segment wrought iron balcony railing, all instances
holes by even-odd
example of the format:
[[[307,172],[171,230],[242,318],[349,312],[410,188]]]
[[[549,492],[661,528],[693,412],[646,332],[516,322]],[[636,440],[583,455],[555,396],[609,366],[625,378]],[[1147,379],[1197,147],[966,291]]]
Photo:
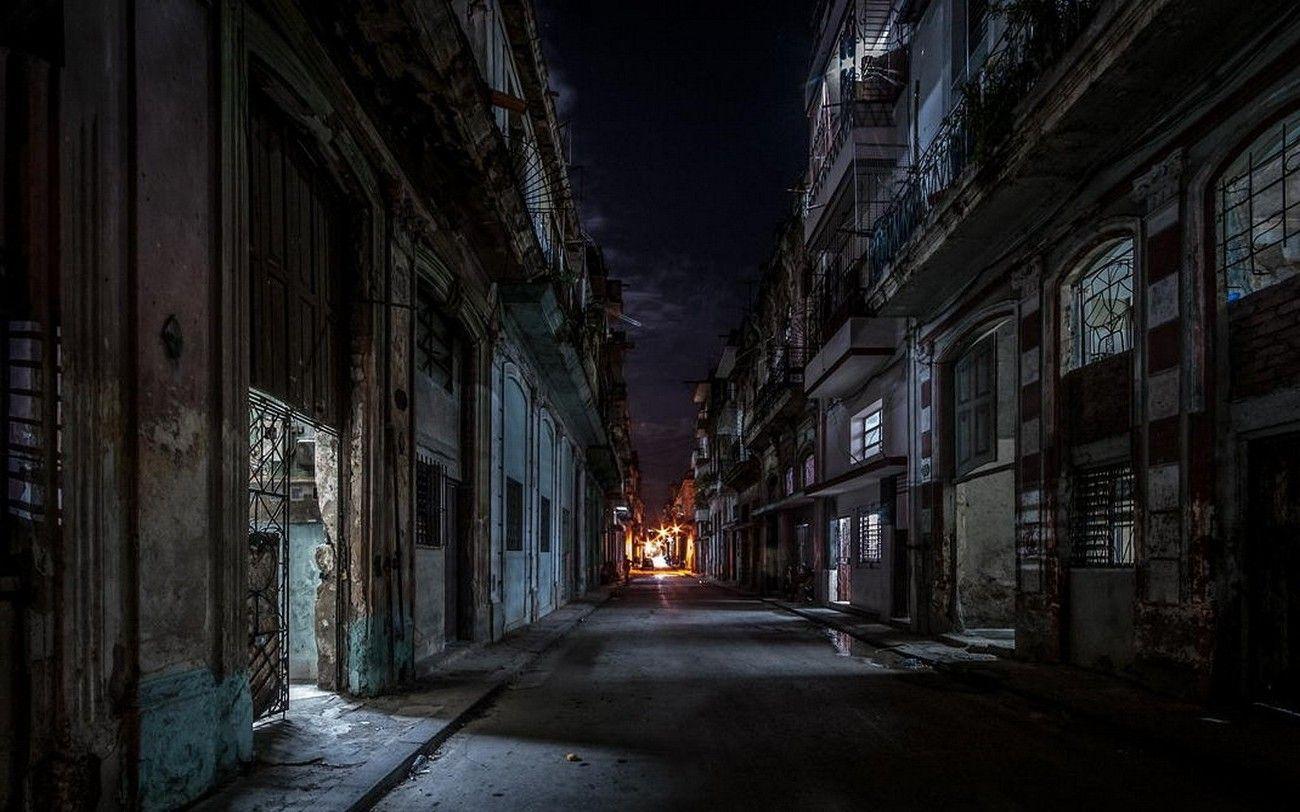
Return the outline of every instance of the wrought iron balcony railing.
[[[822,253],[822,268],[815,278],[807,303],[807,332],[810,354],[815,353],[834,333],[847,317],[858,314],[864,302],[860,273],[861,266],[857,251],[860,240],[857,234],[850,230],[843,230],[836,234],[830,244]]]
[[[947,115],[934,139],[908,172],[886,211],[873,225],[869,253],[873,283],[881,278],[942,198],[944,192],[953,187],[971,165],[987,160],[1014,127],[1015,107],[1027,96],[1041,75],[1072,44],[1087,25],[1101,0],[1043,0],[1010,4],[1005,11],[1007,27],[992,48],[983,65],[963,87],[960,98]]]
[[[770,361],[766,379],[756,394],[753,411],[755,418],[754,425],[762,425],[783,394],[789,391],[802,391],[805,356],[803,347],[792,345],[781,345]]]

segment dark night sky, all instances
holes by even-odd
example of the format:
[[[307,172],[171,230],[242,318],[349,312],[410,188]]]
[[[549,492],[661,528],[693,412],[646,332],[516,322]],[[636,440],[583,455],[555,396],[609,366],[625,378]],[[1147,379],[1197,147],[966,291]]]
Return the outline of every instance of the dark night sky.
[[[629,356],[627,372],[635,444],[640,454],[648,516],[656,516],[671,481],[681,477],[688,463],[694,414],[687,381],[703,377],[721,346],[719,335],[737,324],[759,266],[773,247],[776,226],[791,208],[791,192],[807,160],[802,91],[810,49],[811,0],[537,0],[552,87],[557,93],[561,119],[569,123],[583,223],[603,249],[612,275],[626,280],[625,311],[645,326],[627,328],[636,348]]]

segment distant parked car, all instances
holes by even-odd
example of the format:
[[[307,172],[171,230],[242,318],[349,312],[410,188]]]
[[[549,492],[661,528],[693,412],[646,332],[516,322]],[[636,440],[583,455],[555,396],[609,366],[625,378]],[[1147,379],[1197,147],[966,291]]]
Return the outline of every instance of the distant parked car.
[[[641,568],[646,569],[653,569],[654,565],[653,560],[649,557],[643,557],[641,564]]]

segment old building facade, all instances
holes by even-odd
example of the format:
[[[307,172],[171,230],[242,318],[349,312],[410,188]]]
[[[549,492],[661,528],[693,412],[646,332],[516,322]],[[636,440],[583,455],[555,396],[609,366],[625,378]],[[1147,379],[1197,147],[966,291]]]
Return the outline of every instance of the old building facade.
[[[818,596],[919,631],[976,638],[1015,655],[1114,671],[1187,695],[1237,698],[1295,708],[1300,698],[1296,612],[1297,399],[1300,369],[1297,227],[1300,18],[1292,4],[1086,0],[992,4],[965,0],[827,0],[818,10],[808,98],[810,153],[803,231],[811,279],[804,298],[807,342],[802,387],[815,412],[812,544]],[[695,451],[707,574],[756,587],[749,543],[774,465],[703,453],[750,403],[743,348],[781,335],[769,329],[759,339],[738,338],[695,394],[702,426]]]
[[[298,684],[366,696],[412,682],[453,642],[493,640],[594,586],[635,507],[637,484],[625,413],[616,396],[623,351],[613,330],[621,300],[575,210],[532,8],[526,1],[325,4],[243,0],[157,4],[39,0],[0,11],[4,363],[7,479],[2,558],[3,804],[35,809],[90,805],[165,808],[191,801],[254,756],[253,726],[291,714]]]

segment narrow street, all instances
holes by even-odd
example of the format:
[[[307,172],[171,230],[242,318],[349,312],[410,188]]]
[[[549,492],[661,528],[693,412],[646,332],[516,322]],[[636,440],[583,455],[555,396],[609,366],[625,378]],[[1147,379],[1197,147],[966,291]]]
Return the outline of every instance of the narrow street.
[[[981,692],[945,675],[897,661],[864,645],[838,642],[826,630],[771,605],[679,575],[640,577],[573,631],[379,804],[378,809],[762,808],[766,809],[967,808],[1085,808],[1122,801],[1123,807],[1229,809],[1252,801],[1227,775],[1198,771],[1192,765],[1068,721],[1009,695]]]

